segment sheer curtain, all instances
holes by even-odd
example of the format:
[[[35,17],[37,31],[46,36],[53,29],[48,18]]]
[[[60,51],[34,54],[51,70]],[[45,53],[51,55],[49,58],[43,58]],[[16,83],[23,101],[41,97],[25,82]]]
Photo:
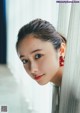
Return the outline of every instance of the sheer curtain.
[[[62,24],[61,29],[64,35],[67,36],[67,46],[65,62],[64,72],[63,76],[61,92],[60,105],[59,113],[80,113],[80,4],[70,4],[71,6],[71,8],[65,4],[64,6],[64,4],[60,4],[60,13],[58,18],[59,18],[58,26],[58,30],[60,30],[60,24],[61,26]],[[61,18],[60,15],[63,15]],[[69,12],[67,15],[68,10]],[[66,24],[67,22],[67,26]]]

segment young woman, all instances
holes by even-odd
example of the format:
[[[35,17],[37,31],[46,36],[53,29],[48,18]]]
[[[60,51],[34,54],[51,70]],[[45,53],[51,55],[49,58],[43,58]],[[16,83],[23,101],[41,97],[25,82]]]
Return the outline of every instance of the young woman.
[[[21,60],[26,71],[31,77],[34,80],[39,84],[42,85],[49,83],[47,82],[51,82],[53,83],[57,86],[60,86],[61,84],[63,71],[64,63],[65,54],[66,46],[66,39],[56,31],[54,27],[47,21],[40,19],[35,19],[26,25],[21,28],[18,34],[18,39],[16,45],[17,52],[19,57]]]

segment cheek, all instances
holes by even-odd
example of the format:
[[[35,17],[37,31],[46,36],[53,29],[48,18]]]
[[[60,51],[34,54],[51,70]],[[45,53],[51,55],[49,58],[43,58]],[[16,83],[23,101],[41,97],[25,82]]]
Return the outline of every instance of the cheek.
[[[40,64],[40,70],[42,71],[49,72],[53,71],[53,72],[57,70],[59,67],[59,63],[58,58],[54,57],[50,56],[52,57],[48,57],[43,60]]]
[[[24,66],[24,68],[26,72],[28,75],[29,76],[32,78],[32,76],[29,70],[30,69],[26,69],[29,67]]]
[[[27,73],[30,74],[28,67],[29,66],[23,65],[24,68]]]

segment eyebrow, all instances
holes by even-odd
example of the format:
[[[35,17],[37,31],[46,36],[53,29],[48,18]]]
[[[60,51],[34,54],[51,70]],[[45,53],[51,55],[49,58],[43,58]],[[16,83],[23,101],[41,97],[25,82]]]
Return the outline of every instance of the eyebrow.
[[[30,52],[31,54],[37,52],[37,51],[41,51],[43,49],[38,49],[34,50]],[[24,57],[24,55],[20,55],[20,58]]]
[[[20,58],[24,57],[24,55],[20,55]]]
[[[43,49],[35,49],[37,50],[33,50],[31,53],[31,54],[38,51],[41,51]]]

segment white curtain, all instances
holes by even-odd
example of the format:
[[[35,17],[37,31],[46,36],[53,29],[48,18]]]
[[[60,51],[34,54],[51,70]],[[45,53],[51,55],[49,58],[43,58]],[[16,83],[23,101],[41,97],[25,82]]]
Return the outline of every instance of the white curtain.
[[[60,4],[61,11],[59,15],[63,15],[63,16],[59,18],[58,16],[59,20],[60,18],[59,22],[59,25],[63,25],[62,26],[58,26],[59,29],[61,27],[63,34],[67,34],[64,36],[67,36],[67,46],[65,62],[64,72],[63,76],[61,92],[60,105],[59,113],[80,113],[80,4],[71,4],[71,11],[68,6],[63,4]],[[67,11],[70,10],[69,15],[67,15]],[[64,11],[65,9],[65,13]],[[67,22],[67,26],[66,24]],[[66,29],[66,33],[65,31]]]
[[[62,35],[63,35],[67,38],[68,27],[69,25],[70,14],[71,8],[71,4],[59,4],[58,20],[57,29]]]

